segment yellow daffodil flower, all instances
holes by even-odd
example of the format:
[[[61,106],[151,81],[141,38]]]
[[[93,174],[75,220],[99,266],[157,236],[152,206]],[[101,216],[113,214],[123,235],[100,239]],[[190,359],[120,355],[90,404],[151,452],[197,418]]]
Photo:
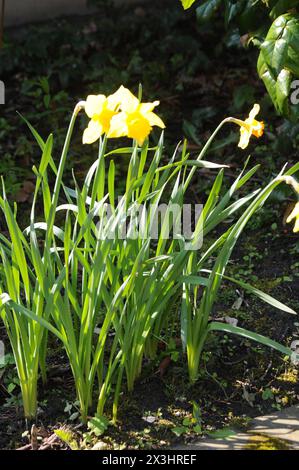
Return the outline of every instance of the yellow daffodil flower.
[[[152,110],[159,104],[159,100],[152,103],[142,103],[127,89],[123,87],[119,92],[119,96],[121,96],[120,113],[114,115],[111,120],[110,129],[108,133],[108,137],[113,138],[125,136],[136,140],[139,145],[141,146],[146,138],[150,133],[153,126],[157,126],[161,128],[166,128],[163,122]]]
[[[299,200],[295,205],[294,209],[288,217],[286,221],[288,223],[292,222],[293,219],[295,219],[295,225],[293,231],[295,232],[299,232]],[[288,175],[284,175],[278,178],[278,180],[284,182],[292,187],[297,195],[299,195],[299,184],[296,179],[292,176]]]
[[[293,210],[287,219],[287,223],[293,222],[291,221],[294,219],[295,219],[295,223],[294,227],[293,232],[299,232],[299,201],[298,201],[295,206]]]
[[[110,128],[111,118],[117,114],[122,97],[124,87],[120,87],[114,94],[107,97],[104,95],[89,95],[86,100],[85,105],[85,111],[90,120],[88,125],[83,134],[83,144],[90,144],[99,139],[101,135],[108,132]]]
[[[247,147],[249,143],[251,135],[253,135],[258,138],[262,136],[264,131],[264,123],[261,121],[257,121],[255,118],[260,111],[260,106],[256,103],[250,112],[248,117],[245,121],[239,120],[235,120],[236,123],[240,125],[240,140],[238,146],[243,149]]]

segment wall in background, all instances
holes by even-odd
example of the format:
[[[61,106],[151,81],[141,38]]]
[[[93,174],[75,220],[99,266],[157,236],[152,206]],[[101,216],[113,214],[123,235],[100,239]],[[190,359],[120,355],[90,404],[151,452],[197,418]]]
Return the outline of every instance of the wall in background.
[[[49,19],[61,16],[74,15],[83,15],[93,11],[91,8],[87,8],[87,0],[5,0],[5,11],[4,22],[5,26],[11,26],[33,22],[45,21]],[[112,0],[116,3],[135,3],[139,0]],[[0,0],[0,6],[2,1]]]

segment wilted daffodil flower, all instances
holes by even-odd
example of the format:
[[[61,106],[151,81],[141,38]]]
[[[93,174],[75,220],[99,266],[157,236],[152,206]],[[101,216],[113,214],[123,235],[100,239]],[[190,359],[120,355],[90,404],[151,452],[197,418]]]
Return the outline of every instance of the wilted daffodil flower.
[[[111,120],[110,129],[108,133],[108,137],[113,138],[125,136],[136,140],[139,145],[141,146],[150,133],[153,126],[157,126],[161,128],[166,128],[163,122],[152,110],[159,104],[159,100],[152,103],[142,103],[127,89],[123,87],[121,94],[120,113],[114,115]]]
[[[299,202],[297,202],[293,210],[287,219],[287,223],[289,223],[293,221],[295,218],[295,224],[293,230],[294,233],[299,232]]]
[[[101,135],[108,132],[110,128],[110,123],[112,118],[118,111],[121,99],[123,87],[121,87],[115,93],[107,97],[104,95],[89,95],[86,100],[85,105],[85,111],[90,120],[88,125],[83,134],[83,144],[90,144],[98,140]]]

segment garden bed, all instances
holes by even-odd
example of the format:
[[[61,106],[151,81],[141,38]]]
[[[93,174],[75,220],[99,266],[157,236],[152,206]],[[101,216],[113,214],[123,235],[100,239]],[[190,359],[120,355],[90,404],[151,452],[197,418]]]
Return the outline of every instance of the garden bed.
[[[69,20],[34,27],[32,32],[8,33],[11,43],[27,38],[28,43],[12,61],[10,46],[4,51],[1,72],[7,83],[7,105],[0,120],[1,150],[4,154],[2,169],[9,181],[7,189],[12,199],[17,195],[25,221],[31,198],[32,164],[38,162],[39,154],[30,134],[16,132],[21,126],[19,117],[14,116],[16,108],[32,122],[43,136],[53,130],[57,152],[63,141],[71,104],[92,92],[109,92],[121,82],[134,87],[141,81],[152,96],[159,97],[161,114],[167,124],[166,148],[171,149],[183,136],[188,137],[191,154],[195,156],[211,130],[227,113],[242,115],[254,99],[263,103],[265,120],[269,122],[264,140],[252,149],[254,163],[262,161],[262,167],[251,184],[253,190],[280,170],[285,160],[284,149],[290,164],[296,161],[296,142],[280,128],[281,120],[274,115],[262,87],[252,72],[252,54],[220,40],[217,23],[214,31],[197,29],[192,18],[183,16],[179,6],[175,8],[171,2],[165,2],[165,16],[151,5],[124,9],[104,9],[98,16]],[[156,362],[143,362],[141,375],[133,392],[122,391],[117,425],[110,425],[102,436],[95,435],[94,430],[80,425],[72,376],[67,359],[55,339],[50,338],[49,376],[46,388],[39,384],[40,394],[38,416],[32,432],[32,423],[24,423],[14,365],[8,365],[0,379],[0,449],[31,448],[62,449],[70,447],[113,449],[160,448],[172,446],[181,441],[191,442],[199,435],[232,426],[246,429],[251,418],[299,403],[299,389],[297,371],[290,361],[273,351],[244,339],[217,333],[211,334],[203,356],[200,379],[191,386],[188,382],[188,374],[181,350],[179,324],[177,324],[172,344],[168,348],[161,343]],[[288,209],[288,201],[284,193],[277,191],[268,203],[250,222],[246,232],[239,241],[226,272],[252,284],[299,312],[298,239],[283,222]],[[273,309],[225,282],[210,320],[235,319],[239,325],[289,345],[299,333],[296,317]],[[208,159],[230,165],[225,184],[228,188],[235,174],[242,168],[246,155],[236,149],[236,132],[225,129]],[[74,166],[78,181],[82,178],[95,155],[88,147],[83,161],[81,157],[81,128],[77,133],[68,168]],[[213,171],[204,169],[198,172],[186,197],[191,201],[205,199],[214,176]],[[120,190],[124,186],[123,177],[127,163],[125,159],[117,176]],[[192,420],[195,405],[198,410],[198,427],[195,432]],[[53,434],[56,429],[64,429],[65,443]],[[211,53],[209,44],[217,39],[219,44]],[[118,36],[113,34],[117,18]],[[218,234],[214,233],[205,242],[209,242]],[[1,339],[6,336],[1,328]]]

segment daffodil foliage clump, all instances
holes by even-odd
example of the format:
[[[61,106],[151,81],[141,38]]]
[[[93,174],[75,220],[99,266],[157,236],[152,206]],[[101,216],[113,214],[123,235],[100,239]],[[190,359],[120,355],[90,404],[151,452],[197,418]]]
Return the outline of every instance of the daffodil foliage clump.
[[[288,183],[298,194],[298,184],[292,176],[299,168],[298,164],[280,174],[262,188],[238,198],[238,193],[258,170],[258,165],[248,169],[248,161],[227,192],[222,189],[226,165],[203,160],[207,150],[221,128],[226,124],[238,125],[240,130],[240,147],[245,149],[251,137],[261,137],[265,125],[257,119],[259,105],[255,105],[245,120],[228,117],[221,122],[196,158],[191,160],[186,143],[178,145],[174,153],[168,157],[163,144],[163,130],[158,145],[151,146],[149,140],[153,125],[162,129],[166,126],[154,111],[160,102],[141,102],[141,89],[138,98],[125,88],[121,87],[111,96],[91,95],[76,105],[71,118],[58,166],[53,157],[53,134],[44,141],[33,127],[26,121],[41,150],[40,165],[33,168],[36,180],[28,226],[23,230],[19,227],[17,205],[11,206],[6,196],[4,183],[0,206],[6,221],[8,235],[0,234],[0,315],[5,326],[15,359],[22,393],[25,418],[34,418],[37,410],[37,386],[39,375],[45,383],[47,379],[47,341],[51,334],[59,340],[67,355],[73,376],[83,423],[92,412],[101,416],[111,408],[116,419],[120,395],[133,388],[142,368],[144,358],[155,360],[159,341],[170,341],[174,323],[181,321],[182,349],[188,365],[190,382],[198,380],[201,355],[208,335],[213,331],[222,331],[243,336],[266,345],[292,358],[292,350],[266,337],[226,323],[209,321],[222,280],[228,279],[275,307],[291,314],[291,309],[246,282],[225,277],[225,271],[234,247],[247,223],[279,184]],[[177,219],[182,216],[187,193],[194,174],[199,168],[209,168],[215,172],[215,179],[191,234],[174,236]],[[70,148],[73,131],[78,117],[87,121],[82,144],[97,143],[98,151],[82,185],[77,184],[74,171],[72,188],[64,183],[65,162],[70,158]],[[115,174],[119,159],[128,158],[125,192],[119,196]],[[217,227],[218,239],[204,249],[199,242]],[[124,137],[131,139],[128,147],[109,149],[110,139],[120,139]],[[165,211],[163,220],[154,228],[152,223],[163,202]],[[294,229],[298,230],[298,205],[289,220],[297,219]],[[170,213],[174,204],[177,210],[175,218]],[[36,213],[37,203],[42,212]]]
[[[291,120],[298,120],[299,114],[299,88],[298,84],[299,70],[298,44],[299,38],[299,0],[180,0],[186,10],[194,4],[197,6],[196,11],[197,19],[200,24],[210,21],[215,14],[222,11],[225,21],[225,26],[232,31],[238,29],[243,43],[249,45],[253,43],[260,50],[257,65],[258,73],[264,84],[278,112]]]

